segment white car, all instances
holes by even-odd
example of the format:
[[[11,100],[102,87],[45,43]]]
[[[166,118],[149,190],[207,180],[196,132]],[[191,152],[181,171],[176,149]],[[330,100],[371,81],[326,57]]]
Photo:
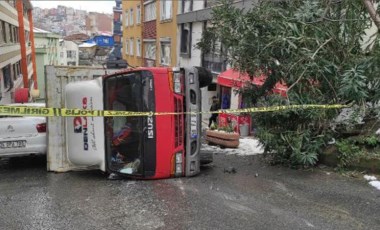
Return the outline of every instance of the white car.
[[[46,117],[27,117],[1,116],[0,114],[0,157],[9,157],[46,154],[47,147],[46,124]],[[10,104],[13,106],[22,106],[45,107],[45,103],[29,103],[25,104]]]

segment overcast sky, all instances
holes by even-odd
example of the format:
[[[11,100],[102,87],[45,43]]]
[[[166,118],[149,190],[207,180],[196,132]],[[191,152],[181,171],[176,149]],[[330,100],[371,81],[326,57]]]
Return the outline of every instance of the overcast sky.
[[[102,1],[94,0],[83,1],[71,0],[55,1],[47,0],[32,0],[31,2],[33,6],[33,7],[48,8],[57,8],[58,5],[62,5],[68,7],[73,7],[74,9],[78,9],[85,10],[89,12],[109,13],[109,14],[113,13],[113,7],[117,5],[116,4],[114,0],[104,0]]]

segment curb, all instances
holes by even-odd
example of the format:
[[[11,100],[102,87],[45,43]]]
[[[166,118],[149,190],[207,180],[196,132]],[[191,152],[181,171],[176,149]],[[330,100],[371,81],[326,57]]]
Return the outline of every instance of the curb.
[[[362,171],[366,171],[369,173],[380,173],[380,158],[372,157],[369,156],[368,158],[364,157],[359,158],[357,161],[351,163],[346,167],[349,169]],[[319,156],[319,163],[324,164],[331,167],[337,167],[339,161],[338,156],[338,152],[335,146],[332,146],[328,148]]]

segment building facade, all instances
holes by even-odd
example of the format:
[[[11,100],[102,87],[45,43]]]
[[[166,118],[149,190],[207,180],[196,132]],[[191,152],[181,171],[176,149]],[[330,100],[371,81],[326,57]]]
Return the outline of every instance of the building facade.
[[[178,5],[179,1],[165,0],[143,0],[139,1],[123,1],[122,5],[123,13],[123,57],[131,66],[176,66],[177,62],[177,25],[176,20],[178,9]]]
[[[45,99],[45,73],[44,69],[45,65],[58,65],[59,55],[60,55],[59,51],[59,47],[60,43],[59,42],[60,36],[56,34],[40,29],[34,27],[34,35],[36,54],[37,78],[38,86],[40,90],[40,96],[37,100],[41,100]]]
[[[227,69],[227,64],[226,59],[222,54],[223,46],[220,44],[215,46],[215,49],[210,53],[203,53],[198,49],[194,48],[201,39],[203,33],[207,28],[211,26],[210,20],[212,16],[212,8],[219,2],[216,0],[178,0],[179,5],[177,19],[178,60],[177,64],[180,66],[201,66],[210,70],[214,76],[213,83],[208,87],[202,89],[202,111],[208,111],[212,103],[212,96],[217,96],[218,88],[216,84],[216,79],[219,74]],[[253,0],[234,0],[234,6],[243,9],[248,9],[252,8],[255,1]]]
[[[119,49],[121,49],[122,43],[122,35],[123,37],[122,30],[122,18],[123,14],[122,7],[122,2],[121,0],[117,0],[115,1],[116,5],[113,9],[114,16],[113,19],[113,35],[115,44],[113,45]]]
[[[143,61],[143,49],[142,45],[143,37],[142,38],[143,26],[142,13],[143,1],[139,0],[140,1],[122,1],[122,29],[123,37],[122,44],[122,56],[124,60],[126,60],[129,65],[134,66],[144,66]]]
[[[58,65],[71,66],[78,66],[79,64],[79,44],[74,41],[64,39],[60,39],[59,42],[59,46],[58,50],[59,54],[59,58]]]
[[[7,0],[3,1],[0,1],[0,80],[0,104],[15,103],[15,92],[17,95],[17,90],[21,88],[28,88],[30,95],[34,96],[38,94],[38,89],[35,58],[34,35],[33,31],[32,6],[29,0]]]

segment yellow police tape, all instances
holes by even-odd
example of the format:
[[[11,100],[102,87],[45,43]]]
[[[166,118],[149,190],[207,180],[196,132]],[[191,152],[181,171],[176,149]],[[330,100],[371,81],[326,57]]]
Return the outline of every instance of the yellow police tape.
[[[0,106],[0,116],[26,116],[49,117],[57,117],[55,116],[64,117],[102,117],[125,116],[159,116],[166,115],[189,114],[193,114],[230,113],[246,113],[267,112],[271,112],[284,110],[299,109],[334,109],[347,108],[352,106],[350,105],[335,104],[331,105],[287,105],[281,106],[259,107],[240,109],[232,109],[220,110],[212,112],[183,112],[179,113],[173,112],[143,112],[121,111],[99,110],[70,109],[64,108],[45,108],[41,107],[21,106]]]

